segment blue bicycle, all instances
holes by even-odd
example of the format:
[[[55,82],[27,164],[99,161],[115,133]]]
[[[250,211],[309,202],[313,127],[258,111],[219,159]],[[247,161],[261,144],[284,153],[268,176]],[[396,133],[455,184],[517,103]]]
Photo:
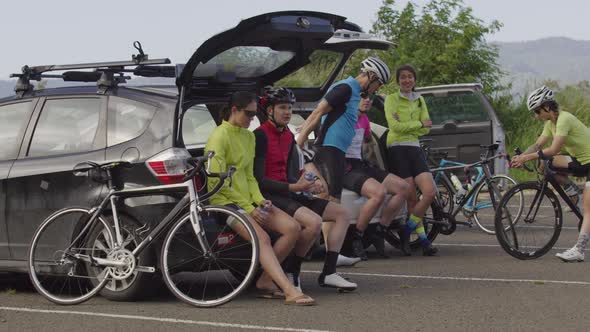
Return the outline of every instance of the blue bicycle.
[[[441,233],[447,235],[452,234],[456,229],[457,223],[473,227],[473,220],[481,230],[488,234],[496,234],[492,218],[499,203],[505,192],[506,192],[518,183],[508,175],[493,175],[491,171],[491,163],[498,158],[507,158],[507,154],[501,153],[496,154],[499,144],[481,145],[480,161],[469,164],[445,159],[447,154],[434,155],[430,150],[429,146],[423,143],[422,147],[429,162],[436,167],[431,169],[438,189],[438,193],[435,203],[436,209],[440,209],[442,213],[437,214],[443,216],[442,220],[426,217],[426,222],[442,224]],[[465,183],[460,181],[453,171],[463,171],[465,175]],[[460,211],[467,218],[467,222],[457,221],[456,217]],[[522,197],[518,197],[517,211],[519,215],[522,210]],[[484,223],[484,216],[489,216],[489,224]],[[433,212],[432,216],[437,215]]]

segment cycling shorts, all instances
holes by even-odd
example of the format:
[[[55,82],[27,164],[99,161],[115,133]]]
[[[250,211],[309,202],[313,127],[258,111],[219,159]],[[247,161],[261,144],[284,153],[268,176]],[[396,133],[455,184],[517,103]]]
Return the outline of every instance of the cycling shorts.
[[[388,161],[389,171],[403,179],[410,178],[414,178],[420,174],[427,172],[430,172],[426,159],[420,147],[412,146],[395,145],[388,148]]]
[[[362,188],[364,184],[368,179],[372,178],[376,180],[377,182],[382,183],[389,174],[388,172],[379,168],[375,167],[365,164],[362,160],[358,159],[347,158],[347,171],[345,174],[343,181],[343,187],[349,190],[353,191],[359,195],[361,195]]]
[[[321,174],[326,181],[327,182],[329,194],[340,200],[343,186],[342,181],[344,177],[346,160],[345,153],[336,147],[328,146],[319,146],[314,157],[314,163]]]
[[[306,207],[322,217],[329,202],[328,200],[317,198],[308,198],[300,194],[290,193],[272,193],[264,192],[263,194],[265,198],[270,200],[274,206],[282,210],[289,215],[293,217],[298,209],[302,207]]]

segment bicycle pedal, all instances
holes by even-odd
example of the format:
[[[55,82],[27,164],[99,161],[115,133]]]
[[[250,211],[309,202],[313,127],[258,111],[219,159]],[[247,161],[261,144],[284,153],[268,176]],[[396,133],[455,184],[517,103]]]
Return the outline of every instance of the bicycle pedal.
[[[136,266],[135,270],[140,272],[155,273],[156,269],[154,267],[144,266]]]

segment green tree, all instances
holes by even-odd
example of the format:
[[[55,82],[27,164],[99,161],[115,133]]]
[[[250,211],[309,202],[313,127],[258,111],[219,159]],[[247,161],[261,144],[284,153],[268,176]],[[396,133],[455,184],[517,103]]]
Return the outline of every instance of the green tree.
[[[418,70],[418,85],[449,84],[471,82],[482,82],[486,93],[500,89],[500,79],[503,73],[497,63],[498,53],[497,47],[486,42],[485,36],[499,30],[503,24],[495,20],[488,24],[473,15],[472,9],[464,4],[462,0],[432,0],[423,7],[420,13],[411,1],[401,11],[396,8],[396,0],[384,0],[378,12],[371,33],[397,44],[396,52],[376,52],[378,56],[388,63],[392,69],[401,64],[412,64]],[[392,86],[388,86],[385,91],[389,92],[396,87],[394,81]]]

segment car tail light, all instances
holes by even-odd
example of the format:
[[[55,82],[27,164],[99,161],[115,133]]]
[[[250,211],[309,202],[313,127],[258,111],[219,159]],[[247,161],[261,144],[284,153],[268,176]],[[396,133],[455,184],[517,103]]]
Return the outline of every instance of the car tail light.
[[[182,148],[171,148],[157,154],[145,162],[148,168],[155,177],[161,182],[165,184],[181,183],[184,176],[184,172],[187,168],[187,159],[191,157],[191,156],[187,150]]]

